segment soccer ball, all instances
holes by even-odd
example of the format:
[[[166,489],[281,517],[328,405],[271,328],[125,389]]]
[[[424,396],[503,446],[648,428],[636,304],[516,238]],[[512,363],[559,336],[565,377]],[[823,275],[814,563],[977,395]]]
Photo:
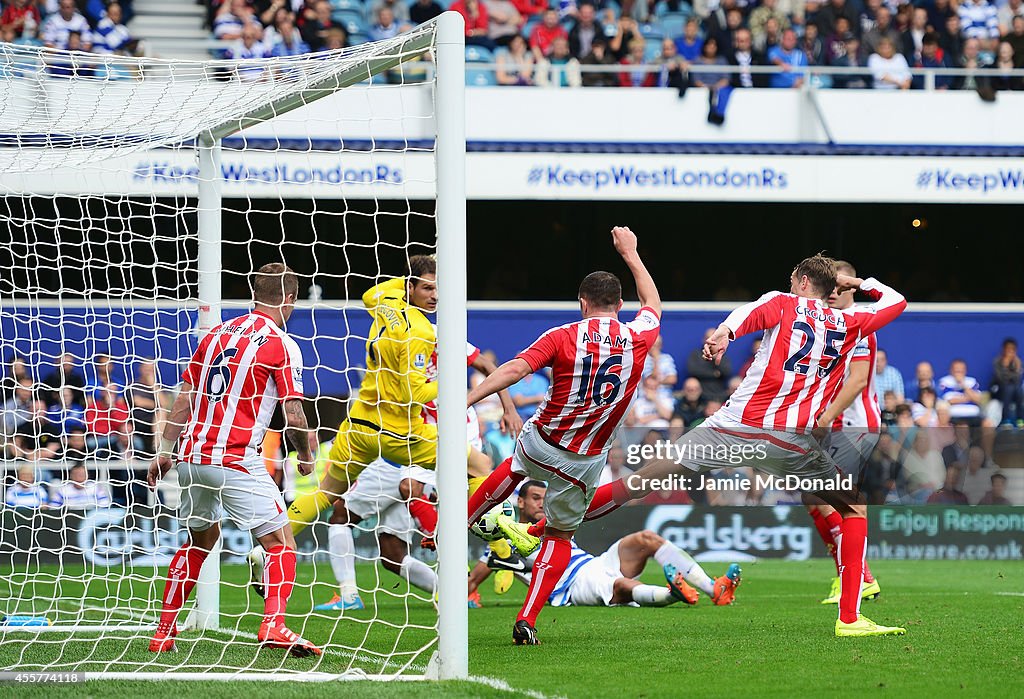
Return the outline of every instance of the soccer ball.
[[[498,516],[502,514],[506,515],[510,517],[514,516],[514,509],[510,502],[506,501],[486,512],[476,523],[469,528],[473,533],[480,538],[489,542],[498,540],[504,537],[496,522]]]

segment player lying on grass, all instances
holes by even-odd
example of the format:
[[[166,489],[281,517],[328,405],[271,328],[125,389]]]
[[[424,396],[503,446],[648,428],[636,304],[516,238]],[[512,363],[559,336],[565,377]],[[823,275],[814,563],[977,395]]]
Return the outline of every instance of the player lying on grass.
[[[711,579],[691,556],[652,531],[645,530],[630,534],[616,541],[606,552],[596,557],[582,550],[572,541],[569,565],[546,601],[552,606],[665,606],[681,601],[691,605],[697,603],[700,589],[717,605],[732,604],[741,573],[738,564],[730,565],[726,574],[716,580]],[[534,523],[542,520],[547,486],[539,480],[527,480],[520,485],[517,508],[520,523]],[[476,565],[469,577],[469,604],[471,608],[481,606],[477,588],[489,575],[491,571],[484,557]],[[643,584],[637,579],[651,558],[662,565],[668,586]],[[530,585],[532,572],[524,571],[516,576],[523,584]],[[532,565],[538,553],[534,552],[527,560]]]
[[[406,504],[410,489],[406,481],[411,480],[432,490],[435,485],[435,472],[417,467],[397,467],[379,458],[361,473],[354,486],[335,502],[328,529],[328,537],[331,566],[339,585],[339,592],[329,602],[315,606],[315,610],[356,610],[364,608],[356,583],[354,542],[352,527],[375,515],[378,519],[374,532],[378,542],[382,566],[433,597],[437,586],[437,577],[433,568],[410,555],[410,547],[417,527]],[[433,512],[433,504],[425,503]]]
[[[907,304],[902,295],[880,282],[837,273],[834,261],[818,254],[799,263],[790,276],[790,293],[771,292],[733,311],[704,344],[704,359],[719,362],[732,339],[749,333],[763,332],[763,341],[744,380],[720,410],[675,442],[676,460],[663,459],[650,462],[628,478],[615,481],[597,490],[588,509],[587,519],[601,517],[634,498],[643,497],[668,477],[697,479],[697,474],[737,465],[732,460],[736,454],[757,453],[750,465],[774,476],[794,475],[813,484],[812,493],[836,509],[841,517],[839,554],[841,587],[836,636],[868,636],[906,633],[904,628],[879,626],[859,613],[867,528],[859,491],[840,488],[839,468],[813,435],[819,416],[836,396],[856,344],[899,316]],[[824,300],[837,290],[859,289],[879,296],[872,305],[831,310]],[[515,536],[512,541],[529,549],[537,540]],[[538,523],[527,532],[536,536],[543,523]]]
[[[863,468],[878,442],[882,423],[874,380],[877,349],[877,339],[874,332],[860,340],[854,349],[846,372],[836,396],[818,419],[818,430],[830,432],[824,445],[843,473],[851,475],[859,482],[863,475]],[[834,508],[812,495],[806,494],[804,500],[818,532],[833,558],[837,573],[833,579],[830,592],[821,604],[838,604],[840,600],[840,567],[838,548],[842,518]],[[861,594],[861,598],[872,599],[881,593],[878,581],[874,578],[865,558]],[[837,287],[827,300],[830,307],[841,310],[849,309],[854,303],[854,289],[840,291]],[[857,273],[850,262],[836,261],[837,272],[855,277]],[[860,503],[852,506],[866,518],[867,504]]]
[[[429,364],[436,350],[436,330],[424,314],[435,312],[437,304],[436,263],[432,257],[421,255],[410,258],[410,276],[390,279],[371,288],[361,297],[364,305],[373,318],[366,345],[366,371],[356,399],[351,402],[347,418],[341,424],[329,455],[330,465],[316,492],[297,498],[288,509],[293,534],[298,534],[349,489],[363,470],[378,457],[400,466],[416,465],[429,469],[435,469],[437,453],[437,425],[424,420],[423,409],[437,399],[437,382],[430,379]],[[475,491],[491,471],[494,463],[478,449],[469,448],[467,466],[470,491]],[[522,422],[507,392],[501,398],[505,409],[501,425],[502,431],[517,434]],[[495,552],[502,557],[511,557],[513,552],[507,544],[495,543]],[[259,561],[257,550],[249,559]],[[480,364],[481,371],[495,368]]]
[[[179,514],[189,532],[186,542],[175,554],[169,566],[158,627],[148,649],[154,652],[174,651],[177,615],[193,589],[204,561],[220,536],[221,507],[239,528],[249,530],[267,552],[261,580],[266,592],[263,618],[257,637],[262,646],[287,649],[296,657],[322,654],[316,646],[295,634],[285,624],[285,608],[295,581],[296,565],[295,545],[280,492],[267,471],[259,448],[277,403],[282,402],[292,443],[297,450],[299,471],[306,476],[313,471],[313,449],[302,404],[302,358],[297,344],[282,330],[294,307],[298,289],[297,277],[283,264],[268,264],[259,269],[253,280],[254,311],[215,326],[200,342],[182,376],[182,385],[163,432],[159,454],[150,466],[147,479],[152,488],[175,465],[181,492]]]
[[[582,281],[578,294],[582,320],[546,331],[533,344],[470,391],[467,402],[471,405],[545,367],[552,368],[552,384],[546,397],[520,433],[513,456],[502,463],[469,499],[468,522],[471,527],[481,516],[507,498],[519,482],[529,477],[549,482],[545,505],[547,523],[535,562],[527,596],[513,627],[513,641],[518,644],[538,644],[535,620],[568,567],[573,554],[571,540],[593,496],[611,446],[638,388],[646,356],[659,333],[661,305],[658,289],[637,252],[637,238],[627,227],[612,228],[613,244],[633,276],[642,307],[631,323],[620,323],[617,317],[623,305],[619,278],[608,272],[593,272]],[[515,542],[521,531],[510,517],[498,517],[503,529]],[[518,547],[525,556],[537,547]]]

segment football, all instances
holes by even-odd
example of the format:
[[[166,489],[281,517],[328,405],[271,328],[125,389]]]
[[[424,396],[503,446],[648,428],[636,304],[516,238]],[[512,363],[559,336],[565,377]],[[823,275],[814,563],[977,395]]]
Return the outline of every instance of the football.
[[[476,523],[469,528],[475,535],[488,542],[497,540],[503,538],[503,535],[497,526],[496,521],[497,516],[503,514],[511,517],[515,517],[515,510],[510,502],[506,501],[486,512]]]

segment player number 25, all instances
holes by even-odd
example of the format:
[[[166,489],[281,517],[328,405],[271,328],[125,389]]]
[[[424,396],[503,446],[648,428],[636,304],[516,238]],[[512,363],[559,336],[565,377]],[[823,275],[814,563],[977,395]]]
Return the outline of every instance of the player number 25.
[[[784,364],[784,370],[806,375],[809,369],[808,364],[800,364],[810,353],[815,341],[815,329],[805,321],[795,321],[792,327],[793,332],[803,333],[804,339],[800,348],[789,357]],[[824,347],[822,351],[822,360],[828,362],[818,367],[818,376],[824,378],[834,369],[841,356],[839,350],[846,338],[846,332],[839,330],[825,330]]]
[[[594,360],[594,355],[588,354],[582,360],[581,378],[580,385],[576,398],[578,403],[585,403],[589,393],[592,397],[593,401],[596,405],[606,405],[613,402],[617,397],[621,389],[622,381],[618,374],[612,372],[613,368],[622,366],[623,360],[621,355],[611,355],[604,360],[593,377],[590,375]]]

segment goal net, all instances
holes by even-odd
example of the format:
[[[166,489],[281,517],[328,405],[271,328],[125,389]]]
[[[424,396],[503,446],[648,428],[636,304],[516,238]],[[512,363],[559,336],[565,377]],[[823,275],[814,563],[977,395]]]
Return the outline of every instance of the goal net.
[[[0,350],[4,363],[0,438],[4,501],[0,531],[0,671],[96,673],[102,677],[319,679],[466,675],[465,412],[465,270],[462,18],[447,14],[390,40],[302,56],[255,60],[192,62],[101,56],[0,43],[0,229],[8,242],[0,247]],[[318,658],[293,658],[281,650],[261,649],[256,639],[264,603],[249,587],[250,534],[223,520],[222,547],[206,559],[198,585],[180,616],[176,653],[149,653],[170,560],[187,535],[176,515],[180,497],[173,472],[152,491],[144,480],[184,366],[207,328],[249,310],[250,274],[264,264],[283,261],[299,274],[300,300],[286,328],[302,349],[307,416],[322,443],[330,443],[361,380],[370,320],[360,296],[373,285],[407,273],[410,256],[437,253],[442,292],[439,310],[439,376],[456,378],[441,382],[439,456],[438,491],[442,490],[438,554],[419,551],[417,527],[398,491],[381,494],[375,511],[350,530],[360,609],[328,608],[339,588],[326,514],[298,537],[298,573],[286,616],[289,627],[324,650]],[[263,458],[288,501],[313,491],[326,466],[323,447],[314,476],[301,477],[276,420],[263,444]],[[390,519],[390,531],[441,580],[429,591],[381,566],[382,524],[393,505],[406,513]]]

